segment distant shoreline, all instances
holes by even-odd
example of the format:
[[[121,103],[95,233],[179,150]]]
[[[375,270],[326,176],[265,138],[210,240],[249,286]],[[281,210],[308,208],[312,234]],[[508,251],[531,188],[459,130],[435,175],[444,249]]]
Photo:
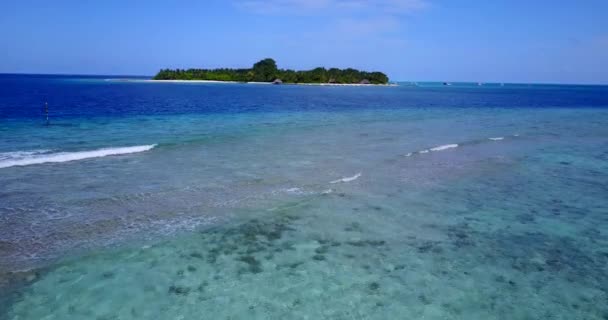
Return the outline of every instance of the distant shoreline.
[[[271,82],[245,82],[231,81],[209,80],[165,80],[143,79],[126,79],[115,78],[111,79],[105,79],[106,81],[117,82],[129,82],[152,83],[190,83],[213,84],[250,84],[273,85],[277,85]],[[380,84],[372,84],[350,83],[282,83],[281,86],[286,85],[295,85],[318,86],[365,86],[363,87],[372,86],[400,86],[396,83]]]

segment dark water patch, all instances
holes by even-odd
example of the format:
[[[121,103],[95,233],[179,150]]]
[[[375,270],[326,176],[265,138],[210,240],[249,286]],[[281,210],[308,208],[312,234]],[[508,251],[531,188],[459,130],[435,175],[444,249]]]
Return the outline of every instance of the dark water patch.
[[[517,215],[516,218],[520,223],[525,224],[534,223],[535,221],[535,217],[533,214],[527,213],[524,213]]]
[[[0,240],[0,255],[7,256],[12,253],[15,252],[17,252],[17,244],[12,242]],[[1,195],[0,197],[1,199]]]
[[[285,241],[280,244],[279,249],[283,250],[284,251],[293,251],[295,250],[294,243],[293,243],[289,241]]]
[[[260,273],[263,271],[261,262],[253,256],[241,256],[236,260],[246,263],[248,267],[246,270],[251,273]]]
[[[431,299],[426,296],[427,295],[421,294],[419,295],[418,296],[418,301],[424,305],[428,305],[432,304],[432,303]]]
[[[341,242],[337,241],[338,240],[320,239],[315,240],[320,244],[324,246],[337,247],[341,245]]]
[[[399,270],[403,270],[407,267],[406,266],[402,264],[399,264],[395,266],[394,270],[398,271]]]
[[[321,245],[318,247],[314,249],[315,257],[313,257],[313,259],[318,260],[324,260],[324,255],[328,254],[331,250],[335,248],[340,246],[341,244],[340,242],[333,240],[327,240],[323,239],[321,240],[317,240]],[[321,258],[322,255],[323,259],[319,259]]]
[[[352,222],[351,224],[347,225],[344,229],[345,231],[352,232],[361,232],[363,231],[361,226],[359,222]]]
[[[254,255],[261,254],[268,260],[274,257],[273,252],[277,253],[287,250],[293,249],[291,244],[282,240],[284,233],[296,230],[290,226],[298,218],[287,215],[277,215],[272,216],[267,219],[252,219],[235,227],[227,229],[217,229],[201,233],[201,237],[207,251],[205,255],[206,261],[210,264],[216,264],[220,256],[234,256],[237,261],[244,262],[248,264],[247,270],[253,273],[257,273],[261,272],[261,265]],[[194,258],[203,259],[203,254],[198,252],[194,252],[189,255]]]
[[[325,261],[326,259],[324,255],[320,254],[317,254],[313,256],[312,259],[316,261]]]
[[[415,242],[411,244],[410,245],[415,247],[418,253],[427,253],[431,252],[437,254],[439,254],[443,252],[443,248],[441,247],[441,243],[437,241],[421,241],[419,242]]]
[[[4,272],[0,271],[0,320],[8,319],[7,316],[11,306],[16,301],[20,301],[28,291],[31,284],[43,278],[46,273],[51,270],[48,268],[40,268],[24,271],[12,271]]]
[[[454,246],[457,248],[461,248],[472,247],[476,245],[476,243],[473,236],[475,232],[473,228],[472,229],[468,223],[462,223],[446,227],[446,233],[452,244]]]
[[[276,270],[289,269],[293,270],[298,268],[304,264],[304,262],[300,261],[291,263],[284,264],[280,264],[276,266]]]
[[[314,250],[316,252],[314,253],[321,254],[325,254],[329,251],[329,247],[327,246],[321,246],[319,247]]]
[[[536,280],[536,287],[543,287],[545,282],[556,279],[560,279],[598,289],[608,296],[608,257],[603,251],[594,250],[592,245],[586,241],[563,236],[551,235],[541,232],[533,232],[515,233],[509,230],[500,230],[496,232],[479,232],[467,233],[466,239],[476,243],[483,243],[483,245],[473,246],[460,246],[459,250],[465,250],[476,257],[474,260],[483,265],[488,264],[502,267],[507,266],[516,272],[525,275],[538,274],[542,276]],[[513,287],[517,286],[516,279],[509,279],[501,275],[494,276],[494,281]],[[456,235],[456,243],[463,241]],[[463,268],[471,263],[465,262],[461,267]]]
[[[189,294],[191,290],[192,289],[186,286],[172,285],[171,285],[168,290],[169,293],[181,296],[185,296]]]
[[[571,181],[575,186],[564,185],[564,176],[572,174],[558,171],[546,173],[544,180],[532,180],[524,175],[517,175],[510,171],[499,180],[482,188],[475,180],[476,190],[467,190],[465,186],[474,183],[468,180],[463,188],[450,187],[440,194],[447,200],[466,205],[466,210],[449,210],[445,216],[467,221],[444,226],[437,222],[431,229],[443,232],[448,241],[426,242],[408,238],[405,243],[439,268],[444,265],[444,257],[448,259],[447,265],[453,272],[447,274],[431,271],[436,277],[450,281],[461,281],[465,278],[474,278],[482,282],[487,279],[490,290],[481,289],[488,298],[482,309],[494,310],[508,313],[515,312],[509,302],[523,298],[527,292],[532,291],[541,299],[573,308],[572,304],[576,304],[578,314],[594,318],[608,312],[605,302],[608,295],[608,242],[601,226],[606,226],[605,203],[597,197],[602,187],[595,185],[588,185],[589,194],[573,188],[582,186],[582,181]],[[453,315],[462,311],[458,303],[441,303],[442,308]],[[547,319],[560,317],[559,311],[547,311]],[[571,288],[567,295],[555,292],[553,288]],[[505,298],[491,296],[492,290],[499,290]],[[478,274],[482,270],[496,270],[495,274]],[[576,170],[574,165],[568,165],[567,171]],[[564,189],[555,191],[556,184]],[[433,252],[437,247],[445,250]],[[589,301],[579,301],[585,296]],[[521,169],[528,169],[522,164]]]
[[[598,268],[602,267],[599,263],[599,259],[591,252],[586,252],[581,249],[581,245],[571,238],[565,237],[550,236],[539,232],[530,232],[522,235],[504,234],[499,234],[495,240],[498,249],[506,256],[517,262],[518,269],[525,270],[529,269],[542,271],[541,269],[546,269],[553,272],[564,271],[580,275],[593,273],[597,274]],[[530,259],[534,254],[540,256],[541,261]],[[602,278],[607,278],[606,274]]]
[[[372,282],[368,285],[368,289],[372,291],[378,291],[380,288],[380,284],[376,282]]]
[[[196,290],[197,292],[201,293],[205,292],[206,288],[209,284],[207,281],[204,281],[200,283]]]
[[[357,240],[355,241],[347,241],[346,243],[349,245],[357,247],[367,247],[365,246],[377,247],[384,246],[387,242],[383,240]]]

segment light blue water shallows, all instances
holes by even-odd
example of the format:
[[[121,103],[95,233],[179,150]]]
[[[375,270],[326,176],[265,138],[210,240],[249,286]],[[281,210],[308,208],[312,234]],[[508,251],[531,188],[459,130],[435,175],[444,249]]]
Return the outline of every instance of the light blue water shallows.
[[[0,319],[569,319],[608,319],[608,91],[607,87],[504,85],[471,86],[467,84],[356,88],[290,86],[132,83],[86,78],[0,75]],[[50,125],[45,126],[42,104],[49,101]]]

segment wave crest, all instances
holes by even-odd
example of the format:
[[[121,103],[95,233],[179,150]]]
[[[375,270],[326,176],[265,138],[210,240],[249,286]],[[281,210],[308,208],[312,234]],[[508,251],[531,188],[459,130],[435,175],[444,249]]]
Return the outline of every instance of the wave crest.
[[[156,143],[152,145],[147,145],[126,147],[110,148],[104,148],[95,150],[71,152],[46,153],[38,151],[21,151],[2,153],[0,155],[0,168],[6,168],[16,166],[23,166],[48,163],[60,163],[72,161],[103,157],[115,155],[120,155],[136,153],[148,151],[156,147]]]
[[[363,173],[358,173],[353,176],[349,177],[346,177],[332,181],[329,183],[332,184],[341,183],[354,181],[355,180],[359,178],[362,174]]]
[[[430,151],[440,151],[455,148],[459,146],[458,144],[446,144],[448,145],[443,145],[431,148]]]

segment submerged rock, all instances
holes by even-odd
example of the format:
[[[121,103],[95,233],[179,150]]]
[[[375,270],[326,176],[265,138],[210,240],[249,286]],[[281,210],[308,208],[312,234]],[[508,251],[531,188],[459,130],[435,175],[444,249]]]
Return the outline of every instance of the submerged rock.
[[[183,286],[171,285],[168,290],[168,292],[173,294],[180,295],[184,296],[189,294],[191,290],[189,287]]]

